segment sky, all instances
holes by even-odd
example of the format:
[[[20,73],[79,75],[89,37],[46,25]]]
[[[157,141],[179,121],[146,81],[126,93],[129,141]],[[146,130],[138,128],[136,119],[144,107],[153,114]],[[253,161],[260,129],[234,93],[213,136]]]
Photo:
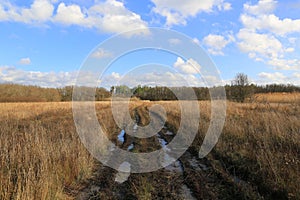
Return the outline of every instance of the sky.
[[[209,0],[139,0],[35,0],[31,1],[17,0],[0,0],[0,83],[14,83],[47,87],[61,87],[74,84],[78,73],[88,56],[108,57],[113,55],[103,49],[96,49],[102,43],[117,34],[141,28],[146,30],[152,27],[157,27],[177,31],[191,38],[196,44],[201,46],[215,64],[222,80],[222,84],[229,83],[238,72],[247,74],[251,82],[257,84],[268,84],[272,83],[300,85],[300,0],[261,0],[257,1]],[[192,58],[184,59],[177,55],[153,50],[145,50],[138,52],[132,53],[117,59],[106,71],[99,83],[115,84],[128,74],[127,80],[133,79],[134,73],[128,73],[138,66],[145,64],[143,75],[139,74],[139,83],[144,84],[152,77],[151,83],[156,81],[167,85],[172,84],[172,76],[167,76],[167,71],[163,70],[160,74],[145,70],[152,67],[148,63],[158,63],[179,70],[184,77],[189,80],[191,85],[197,86],[197,82],[195,70],[191,69],[191,65],[201,68]],[[155,70],[160,70],[158,65]]]

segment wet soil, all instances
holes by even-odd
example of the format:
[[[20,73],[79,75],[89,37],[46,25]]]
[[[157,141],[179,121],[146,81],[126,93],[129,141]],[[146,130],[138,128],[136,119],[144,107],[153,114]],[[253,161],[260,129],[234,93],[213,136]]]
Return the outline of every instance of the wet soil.
[[[190,200],[199,199],[263,199],[256,187],[238,177],[237,175],[231,173],[222,162],[215,157],[213,152],[203,159],[198,158],[198,149],[189,148],[181,157],[168,166],[154,172],[135,174],[130,174],[130,163],[122,163],[123,171],[126,167],[126,172],[120,172],[105,166],[95,160],[96,163],[93,177],[82,184],[84,186],[76,193],[75,198],[81,200],[89,199],[186,199]],[[117,135],[116,141],[118,147],[131,152],[147,152],[158,149],[163,149],[164,154],[162,162],[166,162],[173,159],[171,153],[172,149],[168,149],[168,144],[176,135],[171,123],[164,127],[153,137],[148,140],[144,139],[136,139],[128,135],[122,129]],[[136,129],[137,125],[146,124],[149,116],[146,113],[148,108],[140,107],[135,109],[135,122],[132,129]]]

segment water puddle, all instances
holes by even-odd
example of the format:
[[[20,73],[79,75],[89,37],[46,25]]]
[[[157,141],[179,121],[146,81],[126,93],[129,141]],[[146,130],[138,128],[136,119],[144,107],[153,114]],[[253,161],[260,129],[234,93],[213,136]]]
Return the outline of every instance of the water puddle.
[[[127,151],[132,151],[134,148],[134,144],[133,143],[129,145],[127,149]]]
[[[183,184],[181,188],[182,190],[183,199],[188,200],[196,200],[196,198],[192,196],[192,192],[191,191],[188,187],[187,185]]]
[[[115,181],[120,184],[128,180],[128,178],[130,175],[131,167],[130,163],[126,162],[124,162],[119,166],[118,171],[117,175],[116,173]],[[126,133],[124,129],[119,133],[118,138],[118,142],[121,142],[119,143],[124,144],[125,140],[125,137]],[[134,148],[134,143],[132,143],[127,147],[127,151],[132,151]],[[133,127],[133,131],[137,132],[138,125],[135,123]],[[110,148],[113,149],[115,148]]]
[[[133,126],[133,132],[136,133],[138,128],[138,126],[136,122]]]
[[[124,129],[122,130],[121,131],[118,136],[118,140],[122,145],[125,141],[125,134],[126,134]]]
[[[172,151],[171,150],[171,149],[167,147],[168,143],[159,133],[157,137],[157,138],[164,152],[164,156],[163,158],[162,165],[168,162],[168,163],[172,162],[173,163],[164,168],[169,171],[179,173],[183,175],[184,171],[183,163],[179,160],[176,160],[167,153]],[[183,184],[181,188],[182,191],[181,191],[183,199],[190,200],[197,200],[195,199],[197,198],[193,197],[192,192],[188,187],[187,185]],[[168,131],[167,132],[163,134],[170,136],[174,135],[172,132]]]
[[[167,131],[165,134],[165,135],[172,136],[174,135],[174,133],[170,131]]]
[[[162,165],[166,165],[166,163],[172,163],[166,167],[165,168],[166,170],[171,171],[183,173],[183,167],[182,163],[178,160],[177,160],[169,155],[168,152],[171,152],[171,148],[170,150],[167,146],[168,142],[158,134],[157,138],[164,152],[164,156],[162,161],[161,162]]]

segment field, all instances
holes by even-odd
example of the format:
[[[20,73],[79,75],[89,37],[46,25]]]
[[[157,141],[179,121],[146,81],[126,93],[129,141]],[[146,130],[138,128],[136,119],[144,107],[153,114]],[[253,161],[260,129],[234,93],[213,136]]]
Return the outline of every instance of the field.
[[[227,113],[225,125],[222,133],[216,146],[208,156],[202,159],[198,158],[198,153],[210,121],[210,102],[204,101],[199,101],[199,107],[201,111],[198,134],[189,148],[172,167],[168,167],[149,173],[131,174],[124,183],[116,183],[117,171],[105,166],[91,156],[81,142],[75,128],[72,111],[72,106],[71,102],[49,103],[0,103],[0,199],[6,200],[11,199],[27,200],[32,199],[300,199],[300,93],[288,94],[282,94],[259,95],[247,103],[241,103],[227,102]],[[126,149],[134,142],[133,153],[150,152],[161,148],[159,140],[170,142],[174,136],[166,133],[171,132],[176,134],[180,124],[180,111],[178,107],[178,102],[172,101],[150,102],[136,100],[131,102],[130,109],[131,115],[139,117],[138,124],[142,126],[149,123],[148,109],[154,104],[161,104],[167,112],[167,120],[166,125],[161,132],[161,138],[153,137],[142,139],[135,139],[126,135],[125,143],[119,144],[118,137],[121,130],[115,123],[111,111],[111,103],[106,101],[96,103],[96,111],[98,119],[109,139],[121,148]]]

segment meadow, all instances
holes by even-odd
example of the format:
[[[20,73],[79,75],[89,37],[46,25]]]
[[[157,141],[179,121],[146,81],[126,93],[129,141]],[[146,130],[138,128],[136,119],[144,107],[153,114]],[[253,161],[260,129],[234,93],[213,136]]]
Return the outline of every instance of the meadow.
[[[14,103],[0,103],[0,199],[6,200],[11,199],[21,200],[38,199],[155,199],[159,198],[172,199],[182,199],[186,198],[201,199],[300,199],[300,93],[276,93],[274,94],[259,94],[244,103],[227,102],[227,115],[223,131],[216,146],[208,156],[202,159],[198,158],[198,153],[210,121],[210,101],[199,101],[201,116],[198,133],[193,143],[185,153],[179,159],[182,166],[182,171],[163,169],[154,172],[141,174],[131,174],[126,182],[119,184],[114,181],[117,171],[105,166],[93,158],[82,144],[77,134],[73,119],[72,102]],[[131,102],[130,113],[137,113],[140,118],[139,125],[146,125],[149,121],[148,109],[154,104],[161,104],[167,112],[166,128],[176,134],[180,123],[180,112],[176,101],[161,101],[155,102],[135,100]],[[96,102],[96,111],[98,119],[110,140],[117,144],[117,136],[121,130],[114,122],[109,101]],[[157,138],[135,140],[135,147],[134,152],[149,152],[159,148]],[[127,138],[127,144],[122,144],[119,148],[127,148],[133,138]],[[164,136],[166,141],[172,141],[172,136]]]

